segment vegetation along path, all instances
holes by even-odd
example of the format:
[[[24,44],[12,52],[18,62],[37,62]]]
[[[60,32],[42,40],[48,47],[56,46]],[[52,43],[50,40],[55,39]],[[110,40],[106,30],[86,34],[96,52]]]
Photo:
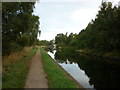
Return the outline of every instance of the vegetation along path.
[[[25,88],[48,88],[47,79],[46,78],[46,74],[44,72],[42,64],[41,56],[40,49],[37,50],[39,51],[37,51],[35,56],[33,58],[31,62],[31,66],[28,74],[25,86]]]

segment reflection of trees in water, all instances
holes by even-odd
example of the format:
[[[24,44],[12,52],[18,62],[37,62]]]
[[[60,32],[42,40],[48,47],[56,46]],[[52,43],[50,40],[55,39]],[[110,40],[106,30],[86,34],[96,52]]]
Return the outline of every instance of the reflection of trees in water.
[[[44,47],[44,50],[48,52],[48,51],[52,53],[53,53],[54,49],[54,47],[52,46],[48,46],[50,47]]]
[[[78,53],[76,53],[74,48],[62,48],[58,50],[56,50],[55,56],[55,60],[56,60],[60,63],[61,63],[65,62],[67,65],[67,60],[72,64],[74,61],[75,63],[74,58],[71,57],[76,57]]]
[[[71,49],[67,49],[63,48],[65,49],[57,50],[57,52],[55,54],[55,59],[62,63],[65,62],[67,62],[67,60],[71,62],[69,63],[76,62],[79,66],[80,68],[84,70],[88,77],[90,78],[89,83],[92,85],[94,85],[95,89],[100,90],[98,89],[105,88],[114,88],[119,86],[120,74],[119,75],[120,70],[120,66],[113,64],[109,64],[105,62],[107,60],[103,60],[105,59],[98,57],[100,58],[96,57],[98,58],[91,56],[85,56],[85,55],[83,56],[76,52],[74,51],[76,50]]]
[[[88,76],[89,77],[91,78],[89,82],[92,86],[92,83],[96,89],[105,88],[111,88],[109,87],[113,88],[118,87],[119,82],[120,78],[119,76],[120,67],[114,66],[116,65],[108,64],[106,63],[99,58],[91,57],[80,56],[80,58],[81,59],[77,60],[78,65],[84,70],[85,70],[85,72]]]

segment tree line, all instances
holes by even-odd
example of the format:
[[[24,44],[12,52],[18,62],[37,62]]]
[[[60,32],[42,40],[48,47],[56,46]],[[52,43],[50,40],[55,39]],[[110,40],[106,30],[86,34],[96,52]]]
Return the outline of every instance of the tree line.
[[[112,51],[119,52],[120,48],[120,6],[113,6],[111,2],[102,2],[100,8],[100,9],[97,14],[95,19],[90,21],[89,23],[85,29],[81,30],[82,31],[78,34],[75,34],[71,33],[70,35],[64,34],[60,33],[62,34],[57,34],[57,36],[55,38],[55,42],[58,48],[59,47],[63,47],[68,46],[75,47],[77,49],[88,49],[100,51],[106,51],[104,52]]]
[[[36,3],[32,2],[3,2],[2,5],[2,43],[3,41],[2,46],[3,51],[2,49],[3,56],[8,55],[12,52],[16,51],[17,50],[21,50],[23,47],[28,46],[35,45],[37,41],[37,36],[39,32],[40,35],[39,24],[40,24],[39,21],[39,17],[34,15],[33,14],[34,4]]]

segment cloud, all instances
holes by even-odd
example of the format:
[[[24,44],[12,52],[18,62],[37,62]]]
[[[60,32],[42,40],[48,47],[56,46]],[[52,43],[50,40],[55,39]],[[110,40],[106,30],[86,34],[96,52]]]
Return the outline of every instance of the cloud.
[[[49,40],[49,41],[55,38],[56,34],[57,33],[51,32],[41,32],[41,36],[37,38],[40,40]]]
[[[85,0],[38,0],[41,2],[86,2]],[[88,1],[87,2],[88,3],[93,2],[97,0],[90,0]]]
[[[64,35],[67,31],[69,35],[70,32],[71,33],[72,30],[72,33],[76,33],[80,32],[80,28],[74,28],[76,27],[70,28],[72,27],[68,27],[66,28],[49,28],[49,30],[50,32],[58,34],[58,31],[60,33],[64,33]]]
[[[102,1],[102,0],[41,0],[37,0],[37,2],[75,2],[86,3],[90,3],[94,5],[96,2],[102,2]],[[114,2],[112,3],[116,4],[120,1],[118,0],[103,0],[103,1],[105,1],[110,2]],[[35,0],[33,0],[33,1],[34,1]]]
[[[73,33],[79,33],[81,29],[87,28],[86,27],[91,20],[92,19],[94,19],[98,11],[102,0],[70,0],[39,0],[41,1],[35,4],[34,14],[39,16],[40,18],[40,28],[42,32],[40,39],[40,40],[44,39],[49,40],[54,39],[57,34],[60,33],[64,33],[68,32],[68,34],[72,32]],[[117,2],[117,0],[114,0],[114,2]],[[106,1],[110,1],[112,0],[108,0]],[[68,3],[63,3],[66,2]]]
[[[78,28],[49,28],[49,31],[41,31],[41,36],[37,38],[39,39],[42,40],[49,40],[49,41],[55,38],[56,35],[60,33],[61,33],[65,34],[67,31],[69,35],[70,34],[72,30],[73,32],[72,33],[80,32],[80,29]],[[59,32],[59,33],[58,33],[58,32]]]
[[[79,22],[83,22],[81,23],[88,22],[88,23],[92,20],[90,19],[94,19],[96,15],[98,10],[96,9],[77,9],[79,10],[74,10],[76,11],[72,12],[71,16],[74,21]]]

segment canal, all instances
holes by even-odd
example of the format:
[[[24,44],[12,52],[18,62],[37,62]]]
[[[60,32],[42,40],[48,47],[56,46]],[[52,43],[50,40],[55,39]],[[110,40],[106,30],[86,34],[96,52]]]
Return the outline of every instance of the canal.
[[[93,56],[83,55],[75,51],[74,49],[70,48],[65,48],[63,49],[51,51],[48,51],[48,54],[61,66],[75,79],[85,88],[92,88],[96,90],[100,90],[104,88],[115,88],[119,87],[120,73],[119,75],[120,69],[120,60],[109,60],[106,58],[97,57]]]

